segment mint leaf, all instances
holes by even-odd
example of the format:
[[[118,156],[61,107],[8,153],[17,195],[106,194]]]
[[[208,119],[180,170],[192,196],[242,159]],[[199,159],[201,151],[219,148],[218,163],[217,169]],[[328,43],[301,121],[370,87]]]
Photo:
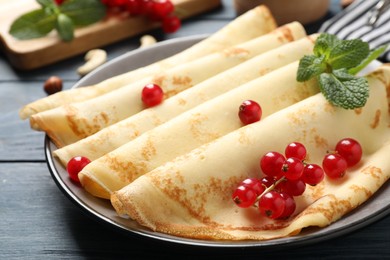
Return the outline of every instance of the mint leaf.
[[[378,58],[381,54],[385,52],[388,46],[389,45],[385,45],[378,47],[378,48],[371,51],[370,52],[368,56],[357,66],[353,68],[349,69],[349,71],[348,72],[352,74],[356,74],[366,67],[369,63]]]
[[[369,44],[359,39],[354,39],[352,40],[347,40],[339,41],[330,51],[327,62],[331,65],[333,69],[348,68],[352,68],[358,66],[361,62],[364,59],[368,56],[369,52]]]
[[[314,55],[306,55],[300,60],[297,75],[297,81],[302,82],[306,81],[312,78],[313,77],[318,75],[325,71],[326,68],[324,62],[324,56],[318,57]]]
[[[56,19],[56,15],[43,9],[39,9],[32,11],[21,16],[15,20],[12,24],[10,28],[9,33],[16,38],[22,40],[38,38],[45,36],[51,31],[55,28]]]
[[[365,105],[369,95],[369,88],[368,83],[366,78],[362,77],[359,78],[349,74],[345,69],[343,69],[332,73],[323,73],[318,76],[318,80],[321,91],[327,100],[332,104],[336,106],[341,107],[345,109],[351,109],[363,107]]]
[[[340,41],[335,35],[324,33],[323,33],[317,38],[313,51],[316,56],[326,55],[324,56],[328,57],[330,52]]]
[[[72,21],[69,17],[64,14],[59,14],[57,20],[56,24],[56,28],[62,40],[67,41],[71,41],[74,37],[74,26]]]
[[[63,3],[60,7],[60,12],[66,15],[71,18],[75,26],[85,26],[96,22],[100,20],[105,16],[106,12],[105,5],[99,0],[84,0],[80,1],[72,0],[68,0]]]

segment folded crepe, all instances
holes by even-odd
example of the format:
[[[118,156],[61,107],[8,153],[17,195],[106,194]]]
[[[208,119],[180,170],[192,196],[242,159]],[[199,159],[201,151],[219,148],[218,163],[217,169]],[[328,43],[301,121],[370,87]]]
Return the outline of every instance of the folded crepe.
[[[158,126],[87,165],[79,174],[80,182],[87,191],[97,197],[108,198],[112,192],[122,188],[144,174],[184,153],[242,127],[242,124],[238,116],[238,108],[244,100],[251,99],[261,104],[264,118],[277,111],[317,93],[319,89],[314,80],[303,83],[295,81],[298,65],[298,60],[255,80],[249,82],[214,98]]]
[[[300,39],[259,55],[247,61],[198,84],[168,99],[159,106],[146,109],[130,117],[103,129],[96,133],[88,137],[54,151],[54,155],[66,166],[67,162],[74,156],[82,155],[92,160],[96,159],[131,141],[143,133],[206,101],[243,84],[266,74],[289,63],[299,60],[303,55],[312,53],[315,39],[318,35],[310,35],[312,36]]]
[[[35,114],[30,117],[31,126],[35,129],[45,131],[54,143],[59,147],[72,143],[95,133],[104,128],[139,112],[144,109],[144,105],[141,99],[142,88],[149,83],[154,83],[160,86],[164,92],[164,98],[166,99],[205,80],[239,64],[255,56],[297,39],[304,37],[306,34],[302,25],[297,22],[293,22],[277,29],[268,34],[262,36],[219,52],[214,53],[176,67],[150,77],[145,78],[123,87],[89,100],[70,104]]]
[[[349,110],[334,107],[327,102],[321,93],[306,99],[276,113],[259,122],[249,125],[198,148],[171,161],[142,176],[129,185],[113,194],[111,201],[118,214],[129,216],[140,224],[153,230],[177,236],[200,239],[229,240],[267,240],[297,234],[305,227],[313,226],[324,227],[339,219],[344,215],[369,199],[390,177],[390,161],[387,156],[390,154],[389,105],[385,88],[390,85],[390,68],[386,67],[375,72],[368,78],[370,87],[370,96],[365,106],[361,109]],[[231,198],[233,191],[242,180],[249,177],[261,178],[262,174],[259,168],[259,158],[268,151],[283,152],[286,145],[294,141],[302,142],[308,150],[308,162],[321,165],[322,159],[328,150],[333,150],[337,142],[344,137],[356,138],[362,146],[364,154],[359,164],[350,169],[342,179],[332,180],[327,177],[317,186],[308,186],[304,194],[296,198],[297,208],[290,218],[283,220],[272,220],[259,215],[257,208],[242,209],[237,207]]]
[[[63,91],[31,103],[27,105],[20,110],[19,114],[22,119],[26,119],[36,113],[57,107],[64,104],[86,100],[103,94],[136,81],[143,78],[163,71],[169,68],[172,68],[180,64],[191,61],[212,53],[249,40],[270,32],[276,28],[276,24],[270,12],[267,7],[261,5],[249,11],[238,17],[218,31],[199,43],[175,55],[158,62],[152,64],[117,76],[106,80],[96,85],[83,88],[79,88]]]

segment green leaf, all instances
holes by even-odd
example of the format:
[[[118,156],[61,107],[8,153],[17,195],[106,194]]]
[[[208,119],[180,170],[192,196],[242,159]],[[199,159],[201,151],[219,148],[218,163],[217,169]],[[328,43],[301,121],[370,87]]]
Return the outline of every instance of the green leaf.
[[[297,75],[297,81],[302,82],[306,81],[320,74],[325,71],[326,67],[326,65],[324,62],[324,56],[318,57],[314,55],[305,55],[300,61],[299,63]]]
[[[363,60],[368,56],[369,52],[369,44],[359,39],[354,39],[352,40],[345,40],[341,41],[333,47],[329,54],[327,62],[331,65],[333,69],[347,68],[347,69],[355,67],[360,64],[362,60]]]
[[[45,36],[51,31],[55,28],[56,20],[57,16],[55,14],[48,12],[43,9],[38,9],[25,14],[16,19],[12,24],[10,28],[9,33],[13,36],[18,39],[23,40],[38,38]]]
[[[96,22],[102,19],[106,14],[106,10],[105,5],[102,4],[100,0],[84,0],[82,1],[70,0],[65,2],[59,7],[61,12],[71,18],[75,26],[85,26]]]
[[[335,35],[324,33],[323,33],[317,38],[313,51],[316,56],[320,56],[324,55],[327,57],[328,57],[330,52],[340,41]]]
[[[367,57],[357,66],[353,68],[349,69],[349,73],[354,74],[356,74],[366,67],[369,63],[378,58],[381,54],[385,52],[388,46],[389,45],[384,45],[377,48],[378,49],[371,50],[371,51]]]
[[[318,80],[321,91],[327,100],[332,104],[336,106],[341,107],[345,109],[353,109],[362,107],[366,104],[369,94],[369,88],[368,83],[366,78],[362,77],[359,78],[349,74],[345,69],[332,73],[323,73],[318,76]]]
[[[64,14],[59,14],[56,24],[56,28],[62,40],[67,41],[71,41],[74,37],[74,26],[72,21],[69,17]]]

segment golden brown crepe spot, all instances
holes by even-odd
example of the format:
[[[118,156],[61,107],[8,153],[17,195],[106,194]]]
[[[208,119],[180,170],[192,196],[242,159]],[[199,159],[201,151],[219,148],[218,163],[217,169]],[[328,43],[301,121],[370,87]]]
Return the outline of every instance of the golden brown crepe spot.
[[[143,172],[142,173],[146,171],[146,167],[145,163],[141,162],[140,162],[136,164],[130,161],[123,162],[116,157],[109,154],[108,153],[104,158],[105,162],[103,164],[109,166],[109,168],[119,174],[118,175],[118,176],[122,182],[129,183],[136,179],[139,175],[139,172]]]
[[[294,38],[293,34],[291,30],[288,26],[283,26],[276,30],[275,29],[275,33],[280,34],[282,35],[278,37],[278,40],[281,42],[290,42],[294,40]]]
[[[379,108],[378,110],[376,110],[373,122],[370,125],[371,128],[375,129],[379,124],[380,123],[381,111]]]
[[[172,80],[172,84],[177,85],[182,85],[187,86],[191,85],[192,79],[190,77],[186,76],[174,76]]]
[[[329,147],[329,144],[327,140],[319,135],[315,135],[314,138],[315,143],[316,147],[324,148]]]
[[[152,138],[153,137],[147,136],[146,144],[141,148],[141,153],[144,160],[149,161],[150,161],[151,158],[156,155],[156,149],[154,145],[154,142]]]
[[[272,70],[268,68],[261,68],[258,73],[260,77],[261,76],[262,76],[270,72]]]
[[[360,115],[362,113],[363,109],[361,108],[358,108],[354,109],[354,112],[358,115]]]
[[[375,179],[377,181],[377,185],[380,186],[382,182],[381,181],[383,177],[383,174],[382,169],[379,168],[374,166],[370,166],[363,168],[361,171],[363,174],[368,175],[373,179]]]
[[[231,57],[235,57],[245,59],[250,55],[250,52],[248,50],[241,48],[235,47],[231,47],[233,48],[229,48],[222,51],[222,55],[229,58]]]
[[[182,98],[178,98],[177,101],[178,105],[184,106],[188,103],[187,102],[186,100]]]
[[[356,193],[363,193],[367,196],[365,197],[368,198],[372,196],[372,192],[366,188],[365,188],[361,186],[355,185],[350,185],[352,186],[348,187]]]
[[[239,136],[238,140],[240,142],[238,143],[245,144],[250,144],[251,142],[251,141],[247,134],[246,135],[246,131],[242,130],[242,128],[240,128],[238,132]]]
[[[371,71],[370,76],[371,78],[375,78],[382,82],[386,87],[387,89],[388,85],[387,86],[388,82],[386,79],[385,72],[382,70],[376,70],[372,72]]]
[[[324,192],[325,185],[324,181],[323,181],[318,184],[314,186],[308,185],[307,184],[307,189],[311,192],[308,194],[311,194],[311,199],[315,201],[316,200],[317,200],[325,195]]]
[[[153,83],[159,85],[160,87],[164,85],[165,84],[163,84],[166,79],[166,76],[162,75],[156,75],[158,76],[154,76],[152,80]]]
[[[336,110],[335,106],[334,106],[328,102],[324,105],[324,111],[325,111],[332,114],[336,112]]]
[[[204,129],[204,122],[207,122],[208,118],[207,116],[201,113],[195,113],[191,115],[190,121],[189,123],[190,131],[193,137],[199,140],[202,140],[202,143],[217,139],[220,135],[218,133],[214,133],[209,129]]]

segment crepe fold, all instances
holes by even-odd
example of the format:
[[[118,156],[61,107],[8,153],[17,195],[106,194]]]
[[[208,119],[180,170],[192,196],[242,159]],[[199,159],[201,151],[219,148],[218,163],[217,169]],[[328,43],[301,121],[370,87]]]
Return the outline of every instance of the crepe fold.
[[[243,101],[251,99],[261,104],[263,118],[268,116],[277,111],[317,93],[318,88],[314,80],[299,84],[295,79],[299,62],[296,61],[245,84],[199,105],[165,123],[150,130],[131,141],[90,163],[79,174],[80,182],[87,191],[96,196],[108,199],[112,192],[122,188],[144,174],[184,153],[242,127],[242,124],[238,116],[238,108]]]
[[[258,78],[276,69],[295,61],[299,60],[303,55],[312,53],[313,46],[317,35],[311,35],[310,37],[306,37],[261,54],[245,62],[200,83],[195,86],[180,93],[168,99],[159,106],[146,109],[130,117],[103,129],[96,133],[88,137],[54,151],[54,155],[66,166],[67,162],[74,156],[82,155],[92,160],[96,159],[131,141],[147,131],[157,126],[162,124],[184,112],[202,103],[254,79]]]
[[[59,147],[72,143],[93,134],[106,127],[120,121],[141,111],[145,108],[141,99],[141,93],[144,86],[150,83],[154,83],[160,86],[164,92],[164,100],[205,80],[260,54],[292,41],[306,36],[304,28],[297,21],[278,28],[272,32],[241,44],[229,48],[180,65],[176,67],[150,77],[145,78],[95,98],[84,101],[61,106],[57,108],[41,112],[31,116],[30,121],[32,128],[45,131],[54,143]]]
[[[270,12],[266,6],[261,5],[252,9],[238,17],[221,29],[197,44],[177,54],[147,66],[136,69],[101,82],[95,85],[82,88],[77,88],[59,92],[31,103],[25,106],[19,111],[19,115],[22,119],[26,119],[34,114],[57,107],[61,105],[87,100],[98,96],[134,82],[141,79],[177,66],[183,63],[191,61],[212,53],[238,44],[268,33],[276,28],[276,24]]]
[[[334,107],[327,102],[322,94],[315,95],[271,115],[259,122],[243,127],[212,142],[208,143],[165,164],[142,176],[124,188],[112,194],[111,201],[118,214],[129,216],[140,224],[156,231],[189,238],[223,240],[267,240],[297,234],[305,227],[313,226],[324,227],[337,220],[370,198],[390,177],[390,161],[387,156],[390,152],[389,133],[389,106],[386,89],[390,84],[390,69],[386,66],[376,71],[368,77],[370,89],[370,96],[364,108],[353,110],[346,110]],[[333,150],[337,142],[344,137],[351,137],[359,141],[363,149],[363,157],[359,164],[350,169],[342,179],[336,180],[326,179],[316,186],[308,186],[304,194],[296,198],[297,208],[293,216],[286,220],[273,220],[260,216],[256,208],[241,209],[236,206],[231,198],[233,191],[242,180],[248,177],[262,177],[259,167],[259,158],[268,151],[283,152],[286,145],[294,141],[302,142],[308,150],[307,162],[321,164],[322,158],[329,150]]]

